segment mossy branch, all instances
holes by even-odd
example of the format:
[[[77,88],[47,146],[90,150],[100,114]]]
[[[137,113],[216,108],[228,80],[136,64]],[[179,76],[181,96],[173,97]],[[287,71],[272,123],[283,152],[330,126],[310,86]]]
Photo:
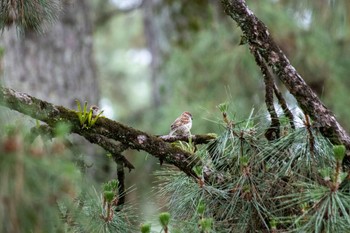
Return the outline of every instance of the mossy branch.
[[[268,29],[261,20],[259,20],[249,8],[244,0],[221,0],[225,13],[231,17],[236,22],[243,32],[245,40],[249,45],[252,48],[251,51],[258,51],[266,63],[274,73],[296,99],[299,105],[305,114],[309,115],[319,128],[322,134],[334,144],[342,144],[346,146],[347,150],[347,155],[346,159],[350,160],[350,136],[339,123],[332,112],[326,107],[312,90],[306,83],[301,76],[290,63],[286,56],[274,41]]]
[[[55,105],[31,96],[27,94],[18,92],[12,89],[0,87],[0,105],[5,106],[11,109],[19,112],[46,123],[50,127],[55,127],[57,123],[64,122],[71,125],[71,132],[81,135],[91,142],[99,145],[113,154],[120,154],[120,146],[112,141],[114,140],[120,143],[126,148],[144,151],[159,159],[161,163],[164,162],[174,165],[189,176],[197,178],[192,168],[196,165],[200,165],[200,159],[191,153],[173,145],[158,137],[130,127],[115,121],[102,117],[99,118],[92,128],[81,128],[79,120],[75,111],[64,107]],[[194,135],[193,138],[198,138],[198,142],[202,142],[203,138],[210,139],[206,136],[200,135]],[[128,166],[126,161],[124,160],[124,165]]]

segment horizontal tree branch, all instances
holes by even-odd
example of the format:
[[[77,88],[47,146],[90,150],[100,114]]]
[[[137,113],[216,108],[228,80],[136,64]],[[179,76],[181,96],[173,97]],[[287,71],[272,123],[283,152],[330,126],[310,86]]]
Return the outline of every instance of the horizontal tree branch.
[[[92,127],[88,129],[81,127],[76,111],[65,108],[61,106],[57,106],[24,93],[21,93],[11,89],[0,86],[0,104],[7,107],[46,123],[49,126],[53,128],[60,122],[64,122],[68,123],[72,126],[71,131],[84,137],[91,142],[99,145],[114,154],[120,153],[118,145],[107,140],[114,140],[121,143],[123,147],[138,150],[142,150],[158,158],[161,162],[165,162],[174,165],[189,176],[198,178],[192,168],[196,165],[201,165],[200,159],[193,154],[178,147],[174,146],[170,143],[166,142],[160,138],[122,124],[104,117],[100,117]],[[195,135],[194,138],[204,138],[208,137]]]
[[[190,142],[190,141],[195,144],[206,144],[210,142],[211,140],[216,139],[216,136],[212,134],[208,134],[206,135],[191,135],[190,137],[188,136],[177,136],[179,135],[173,136],[167,135],[157,136],[160,138],[164,141],[169,142],[174,142],[179,141]]]
[[[350,139],[349,135],[338,122],[333,114],[320,100],[317,96],[302,78],[296,70],[290,63],[286,56],[274,41],[265,25],[254,14],[247,6],[244,0],[222,0],[222,4],[226,13],[236,22],[242,30],[247,41],[251,47],[258,51],[275,74],[281,81],[295,98],[303,111],[312,118],[312,119],[320,129],[320,132],[334,144],[344,144],[347,149],[347,155],[350,156]]]

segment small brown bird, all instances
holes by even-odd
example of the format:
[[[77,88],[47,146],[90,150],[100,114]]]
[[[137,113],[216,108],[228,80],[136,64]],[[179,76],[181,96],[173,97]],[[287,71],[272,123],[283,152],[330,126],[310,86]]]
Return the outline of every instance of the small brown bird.
[[[90,108],[92,111],[92,117],[96,117],[101,111],[98,106],[94,105],[93,104]]]
[[[170,136],[174,135],[181,136],[186,136],[190,135],[190,130],[192,126],[192,114],[186,111],[185,110],[171,125],[171,129],[169,135]]]

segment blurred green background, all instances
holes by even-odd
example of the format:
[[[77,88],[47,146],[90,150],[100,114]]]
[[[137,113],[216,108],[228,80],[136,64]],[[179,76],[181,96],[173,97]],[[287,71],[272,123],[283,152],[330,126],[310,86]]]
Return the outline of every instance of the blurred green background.
[[[216,105],[229,101],[231,111],[239,120],[247,117],[253,107],[257,111],[264,110],[264,88],[262,76],[247,46],[239,46],[242,33],[233,20],[226,16],[220,5],[220,1],[136,0],[89,0],[89,16],[92,26],[93,57],[96,64],[96,73],[100,94],[99,106],[104,110],[106,116],[152,134],[159,135],[167,134],[174,119],[184,111],[190,111],[194,118],[192,134],[219,133],[221,128],[215,122],[221,117]],[[267,0],[263,1],[247,0],[247,4],[266,25],[275,40],[304,79],[335,114],[343,126],[349,131],[350,99],[348,95],[350,87],[350,80],[347,76],[350,65],[350,0]],[[128,199],[141,205],[147,205],[154,200],[148,194],[153,181],[152,172],[160,166],[156,160],[142,152],[127,151],[126,155],[137,169],[128,175],[128,186],[136,188],[139,192],[130,192]],[[293,101],[284,88],[280,86],[292,106]],[[4,60],[0,64],[0,69],[4,71]],[[5,52],[3,46],[0,50],[0,56]]]

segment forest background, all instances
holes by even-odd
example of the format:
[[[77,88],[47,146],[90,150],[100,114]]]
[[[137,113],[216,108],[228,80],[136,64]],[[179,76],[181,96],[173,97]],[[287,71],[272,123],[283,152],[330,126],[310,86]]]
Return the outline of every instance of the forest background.
[[[252,109],[264,115],[264,86],[261,73],[249,51],[247,46],[240,46],[242,32],[225,13],[217,1],[188,1],[184,2],[173,0],[132,1],[122,0],[107,1],[91,0],[82,4],[84,20],[72,19],[71,31],[87,28],[84,40],[92,47],[91,53],[87,53],[86,60],[91,59],[89,65],[83,65],[85,72],[91,67],[90,76],[93,81],[88,84],[81,82],[74,85],[66,84],[72,88],[68,94],[63,92],[53,95],[41,94],[51,98],[51,102],[69,107],[76,108],[74,101],[77,98],[90,104],[98,104],[104,111],[104,115],[110,118],[155,135],[167,134],[171,123],[180,113],[186,110],[191,112],[194,117],[192,134],[219,133],[221,129],[216,122],[222,117],[217,107],[222,102],[230,102],[230,110],[237,120],[248,117]],[[350,80],[347,76],[350,63],[349,53],[350,47],[350,31],[349,22],[350,2],[345,0],[334,1],[328,0],[311,1],[279,0],[268,1],[248,1],[249,6],[253,11],[266,25],[275,40],[301,75],[323,101],[335,114],[340,123],[349,131],[350,125],[346,117],[350,115],[348,94],[350,87]],[[1,58],[0,69],[5,85],[40,98],[40,90],[48,90],[53,81],[45,82],[36,79],[31,82],[16,81],[16,74],[28,74],[29,80],[32,66],[18,66],[16,58],[11,59],[11,51],[24,59],[33,60],[33,56],[21,55],[21,50],[11,49],[18,40],[34,40],[45,37],[45,31],[18,39],[18,32],[5,29],[1,38],[0,51]],[[149,216],[159,211],[149,202],[159,202],[149,196],[154,170],[159,168],[159,161],[148,156],[139,156],[140,152],[131,151],[125,154],[137,169],[128,174],[127,186],[137,190],[129,193],[127,199],[136,205],[140,205],[144,216]],[[97,182],[104,182],[116,175],[114,165],[106,160],[103,172],[92,169]],[[79,6],[68,0],[62,11],[62,15],[80,15]],[[71,66],[56,66],[57,73],[69,72],[75,69]],[[12,121],[12,113],[1,109],[1,116],[4,121]],[[292,109],[297,110],[294,99],[287,94],[287,100]],[[48,50],[53,46],[41,44],[40,49]],[[96,164],[95,159],[87,159],[86,163]],[[96,149],[98,154],[104,155],[104,151]],[[62,47],[69,48],[70,44],[61,44]],[[75,97],[74,92],[85,93]],[[48,74],[44,79],[54,79]],[[1,133],[5,133],[5,127],[1,127]],[[50,26],[46,30],[58,29]],[[46,60],[37,59],[38,63]],[[39,76],[33,71],[33,76]]]

